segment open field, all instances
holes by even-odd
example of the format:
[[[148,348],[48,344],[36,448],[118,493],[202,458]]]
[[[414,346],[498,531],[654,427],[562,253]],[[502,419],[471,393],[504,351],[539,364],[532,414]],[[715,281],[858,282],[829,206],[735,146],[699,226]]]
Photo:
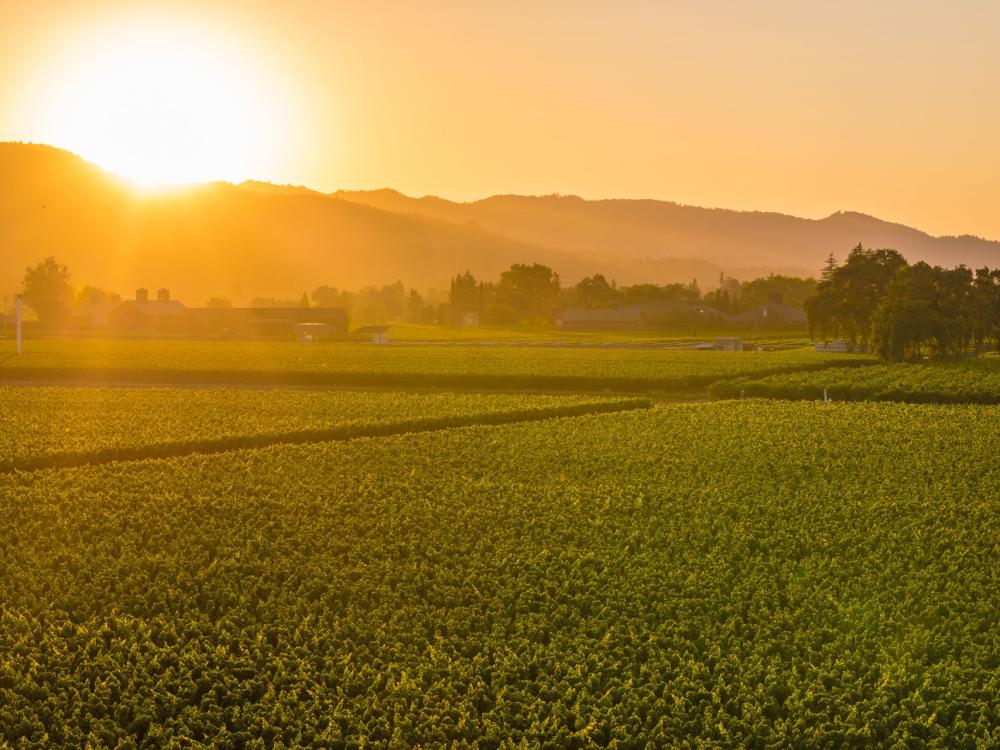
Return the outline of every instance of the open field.
[[[342,344],[303,345],[294,343],[252,342],[199,342],[128,340],[77,341],[46,340],[31,343],[20,357],[13,354],[11,342],[0,343],[0,381],[65,381],[300,385],[558,390],[674,391],[701,388],[720,379],[872,362],[871,357],[821,354],[806,348],[768,352],[726,352],[588,347],[520,347]]]
[[[997,558],[1000,535],[1000,425],[992,407],[785,403],[745,400],[539,422],[0,476],[0,739],[10,744],[254,746],[253,741],[317,747],[477,745],[666,747],[692,741],[731,746],[988,746],[999,741],[1000,650]]]
[[[825,388],[829,398],[837,400],[900,401],[915,403],[971,403],[1000,404],[1000,358],[992,355],[960,363],[910,364],[881,365],[859,368],[831,368],[818,372],[791,372],[759,378],[752,376],[715,383],[709,388],[713,396],[731,397],[740,395],[792,399],[821,399]]]
[[[122,459],[132,459],[289,442],[341,439],[485,423],[498,423],[645,406],[648,402],[631,399],[616,399],[563,395],[456,394],[287,390],[130,388],[0,387],[0,471]]]

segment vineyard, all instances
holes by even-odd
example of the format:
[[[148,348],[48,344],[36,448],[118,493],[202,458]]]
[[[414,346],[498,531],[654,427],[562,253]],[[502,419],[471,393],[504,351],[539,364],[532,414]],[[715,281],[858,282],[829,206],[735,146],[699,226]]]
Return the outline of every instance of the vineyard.
[[[461,326],[433,324],[393,323],[390,334],[393,341],[423,342],[508,343],[539,344],[559,343],[568,344],[689,344],[732,335],[732,330],[722,329],[714,330],[702,328],[684,332],[659,330],[585,331],[528,327],[521,328],[480,326]],[[811,345],[804,329],[780,330],[740,331],[745,340],[776,348],[803,347]]]
[[[291,342],[73,341],[36,341],[20,358],[0,353],[0,380],[44,382],[65,381],[195,384],[220,384],[470,388],[477,389],[671,391],[701,388],[725,378],[873,363],[870,357],[822,354],[806,349],[757,352],[707,352],[687,350],[571,346],[407,345],[378,346],[346,343],[305,346]]]
[[[747,399],[541,421],[12,474],[0,477],[0,739],[13,747],[602,747],[985,747],[1000,744],[1000,580],[996,565],[1000,535],[1000,424],[992,407],[793,403]],[[376,415],[403,408],[389,398]],[[343,404],[332,411],[368,417]]]
[[[857,368],[831,368],[818,372],[792,372],[760,378],[752,376],[718,382],[710,386],[711,394],[720,397],[731,397],[741,395],[793,399],[820,399],[825,390],[829,398],[841,400],[894,401],[917,403],[965,403],[1000,404],[1000,357],[984,357],[956,364],[907,364],[885,365]]]
[[[468,425],[497,423],[648,407],[646,400],[543,395],[465,394],[286,390],[127,388],[0,387],[0,471],[180,454],[281,443],[339,439]]]

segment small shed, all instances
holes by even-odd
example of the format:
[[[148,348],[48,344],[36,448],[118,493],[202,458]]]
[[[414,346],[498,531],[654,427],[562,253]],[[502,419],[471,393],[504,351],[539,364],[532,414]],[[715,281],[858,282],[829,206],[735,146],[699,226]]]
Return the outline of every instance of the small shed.
[[[370,336],[373,344],[389,344],[389,338],[388,333],[389,325],[366,325],[355,330],[354,334],[358,336]]]

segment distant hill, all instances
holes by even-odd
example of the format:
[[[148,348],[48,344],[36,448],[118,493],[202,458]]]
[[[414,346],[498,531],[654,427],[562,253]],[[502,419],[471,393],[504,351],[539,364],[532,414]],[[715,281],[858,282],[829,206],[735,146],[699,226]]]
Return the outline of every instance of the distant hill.
[[[934,237],[915,229],[854,212],[840,212],[816,221],[781,214],[695,207],[654,200],[586,200],[573,196],[528,197],[511,195],[497,196],[469,203],[457,203],[434,197],[410,198],[391,189],[368,191],[340,191],[334,196],[399,213],[423,216],[461,224],[469,222],[509,237],[578,254],[615,258],[686,258],[723,267],[728,274],[743,277],[769,270],[814,274],[831,251],[841,258],[861,241],[866,247],[893,247],[912,261],[923,260],[942,265],[1000,266],[1000,243],[973,237]]]
[[[71,154],[45,146],[0,143],[0,290],[11,291],[20,281],[26,267],[51,254],[70,267],[76,285],[94,284],[129,295],[136,286],[169,287],[177,298],[198,301],[217,294],[245,300],[255,296],[297,296],[324,283],[347,289],[402,280],[408,285],[444,287],[450,277],[467,269],[493,278],[513,262],[543,261],[577,274],[591,271],[562,252],[537,247],[478,228],[390,212],[297,189],[235,186],[219,183],[149,195],[135,194],[124,183]]]
[[[295,297],[322,284],[351,289],[401,280],[410,286],[444,288],[452,276],[467,269],[479,277],[495,278],[513,262],[541,262],[552,266],[570,283],[597,271],[622,283],[688,281],[695,277],[707,289],[722,271],[745,278],[773,271],[814,273],[830,250],[842,257],[854,244],[897,247],[912,260],[922,258],[949,265],[960,263],[1000,266],[1000,244],[970,237],[940,238],[858,214],[837,214],[817,222],[781,215],[694,208],[656,201],[585,201],[579,198],[499,196],[471,203],[456,203],[436,198],[412,199],[390,190],[323,194],[301,187],[252,182],[237,186],[219,183],[145,194],[72,154],[47,146],[0,142],[0,292],[8,293],[18,286],[26,267],[51,254],[70,267],[76,285],[91,284],[129,295],[136,286],[171,288],[175,297],[196,303],[216,294],[244,302],[255,296]]]

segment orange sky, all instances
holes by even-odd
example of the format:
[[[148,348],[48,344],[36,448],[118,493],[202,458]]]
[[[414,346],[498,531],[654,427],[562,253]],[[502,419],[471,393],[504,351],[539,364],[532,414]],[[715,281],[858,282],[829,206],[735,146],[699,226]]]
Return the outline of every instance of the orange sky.
[[[818,217],[843,209],[863,211],[940,234],[969,233],[1000,239],[1000,2],[711,2],[432,2],[217,0],[149,2],[102,0],[4,0],[0,28],[0,140],[33,140],[66,147],[117,171],[174,179],[256,178],[309,185],[318,189],[394,187],[404,192],[467,199],[498,193],[573,193],[589,197],[653,197],[700,205],[769,210]],[[137,75],[170,89],[173,71],[183,69],[176,84],[193,94],[190,102],[135,89]],[[142,122],[140,108],[159,123],[155,159],[128,123]]]

